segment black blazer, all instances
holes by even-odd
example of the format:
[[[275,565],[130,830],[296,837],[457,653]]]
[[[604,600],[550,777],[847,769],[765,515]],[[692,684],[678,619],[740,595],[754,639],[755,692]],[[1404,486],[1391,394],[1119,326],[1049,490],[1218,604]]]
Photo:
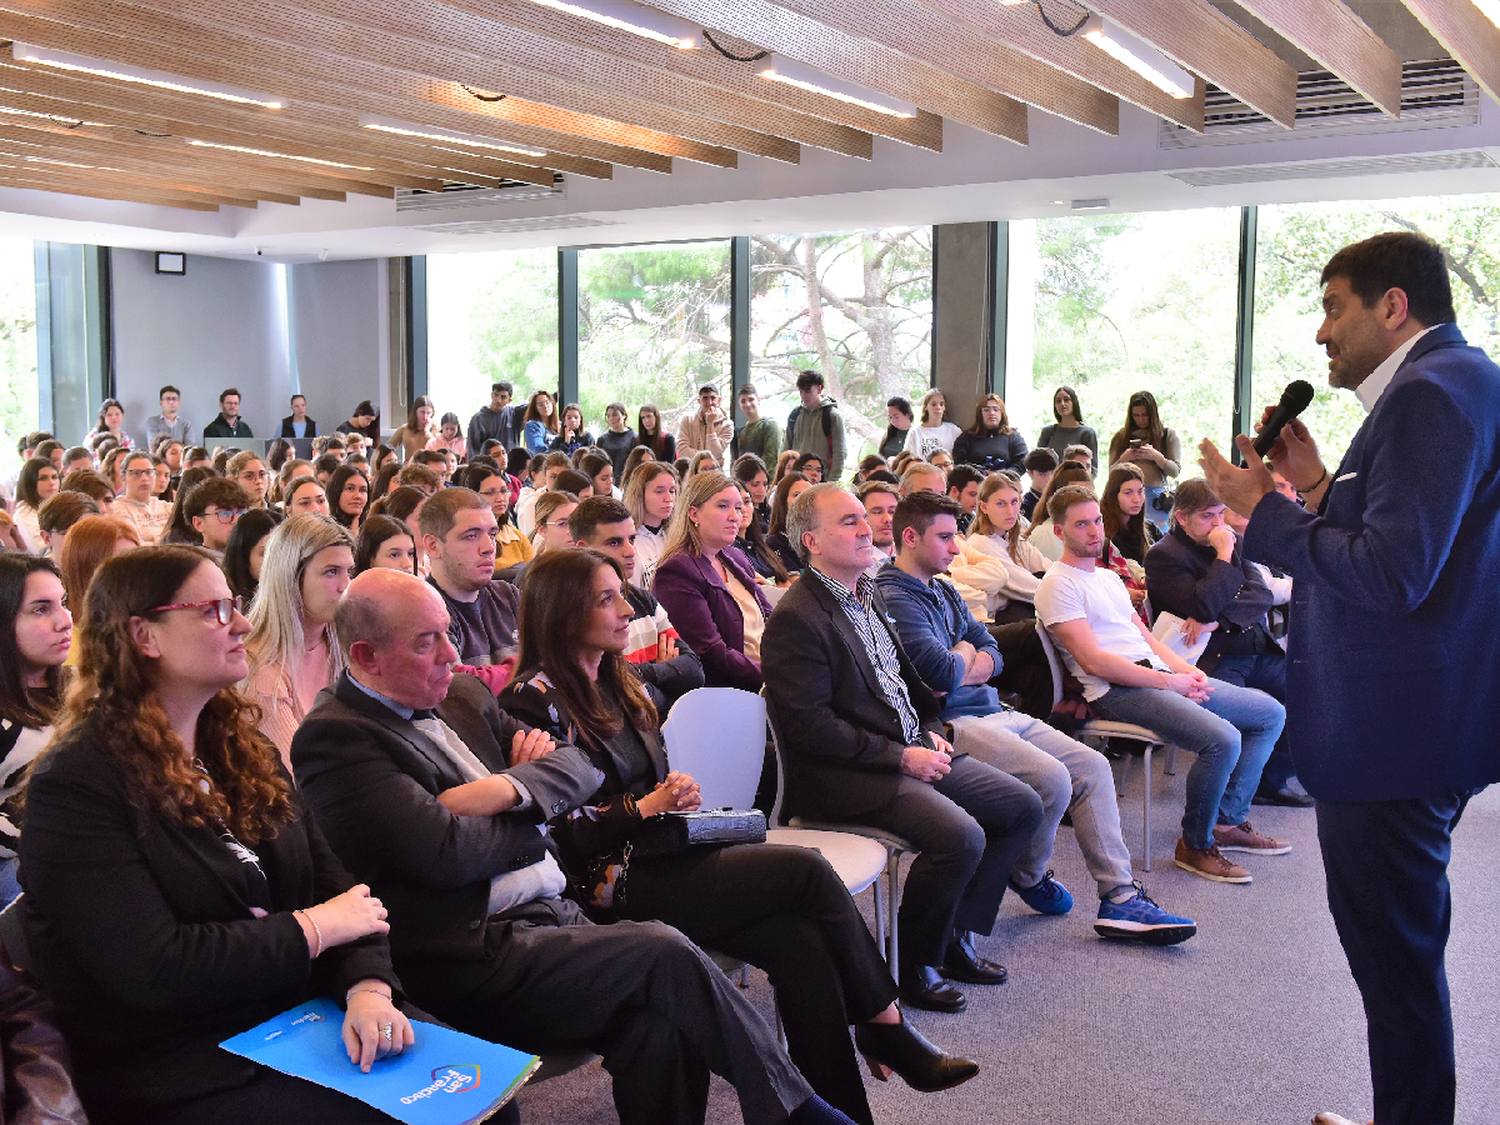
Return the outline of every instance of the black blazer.
[[[767,623],[761,647],[766,688],[786,762],[785,811],[790,815],[852,819],[884,806],[896,792],[905,742],[898,713],[885,699],[863,644],[842,608],[817,576],[806,574],[792,585]],[[924,732],[941,733],[939,700],[923,682],[902,648],[877,590],[873,606],[890,635],[900,661],[900,671]]]
[[[323,902],[354,884],[294,795],[299,817],[254,849],[267,876],[263,885],[212,829],[180,829],[131,804],[124,775],[99,749],[90,732],[80,731],[40,761],[29,783],[22,842],[23,919],[36,974],[49,994],[72,1052],[80,1092],[91,1115],[106,1108],[131,1119],[151,1120],[150,1107],[237,1088],[257,1074],[257,1065],[217,1048],[218,1043],[318,994],[342,998],[350,984],[376,977],[398,988],[385,938],[374,936],[328,950],[313,964],[294,909]],[[255,918],[250,907],[267,910],[269,917]]]
[[[295,436],[293,428],[294,416],[288,416],[283,419],[279,436],[283,438],[291,439]],[[318,429],[316,421],[310,418],[305,418],[306,428],[303,438],[310,439],[319,436]]]
[[[1220,627],[1210,634],[1208,644],[1196,666],[1211,675],[1232,635],[1257,623],[1266,624],[1267,614],[1273,604],[1273,596],[1253,564],[1244,558],[1243,545],[1237,540],[1229,562],[1220,561],[1214,548],[1195,543],[1179,528],[1175,528],[1147,552],[1145,563],[1148,592],[1154,612],[1164,611],[1205,623],[1218,622]]]
[[[322,691],[294,737],[290,751],[298,783],[338,855],[358,877],[368,882],[389,910],[393,952],[398,960],[419,955],[478,961],[495,955],[485,942],[490,879],[537,862],[555,845],[537,830],[541,821],[581,804],[599,788],[599,776],[577,749],[564,746],[539,761],[507,769],[507,755],[514,732],[529,729],[501,711],[488,688],[473,676],[457,675],[438,713],[482,763],[494,771],[512,774],[531,794],[536,804],[526,811],[486,818],[454,816],[437,799],[438,794],[466,780],[414,725],[356,687],[345,672],[333,686]]]

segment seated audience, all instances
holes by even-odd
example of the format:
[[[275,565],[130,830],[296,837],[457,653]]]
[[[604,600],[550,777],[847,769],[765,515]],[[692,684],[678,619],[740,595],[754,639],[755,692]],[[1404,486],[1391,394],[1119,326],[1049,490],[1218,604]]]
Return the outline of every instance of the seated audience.
[[[1106,757],[1039,720],[1001,704],[991,681],[1002,669],[999,648],[950,583],[939,578],[958,555],[957,503],[923,491],[903,500],[895,513],[896,561],[880,571],[876,581],[905,652],[924,682],[943,701],[938,721],[952,727],[952,743],[957,754],[968,754],[1031,786],[1042,800],[1042,823],[1015,862],[1009,885],[1029,907],[1041,914],[1067,914],[1074,898],[1048,869],[1063,814],[1071,815],[1077,841],[1100,898],[1094,929],[1104,937],[1173,945],[1194,935],[1193,920],[1170,915],[1150,900],[1134,879],[1128,849],[1123,840],[1111,769]]]
[[[60,491],[44,502],[38,512],[39,536],[48,555],[55,556],[59,551],[69,529],[84,516],[102,514],[100,506],[92,499],[80,492]]]
[[[450,488],[427,500],[421,511],[419,523],[424,554],[432,561],[429,581],[441,596],[450,620],[448,635],[462,663],[480,667],[497,664],[514,657],[517,646],[519,590],[508,582],[494,580],[496,518],[489,504],[474,491],[463,488]]]
[[[344,667],[333,622],[336,605],[352,579],[354,570],[354,541],[348,530],[325,516],[301,515],[289,517],[267,538],[262,569],[262,583],[248,613],[251,631],[245,642],[250,668],[243,687],[244,694],[261,708],[260,732],[273,743],[288,766],[292,736],[320,690],[330,685]]]
[[[419,488],[430,496],[434,494],[444,486],[441,475],[428,466],[413,462],[402,466],[395,479],[398,487],[407,486]]]
[[[996,394],[986,394],[977,402],[973,426],[955,438],[951,451],[958,466],[968,464],[982,470],[982,476],[1000,469],[1020,473],[1027,453],[1027,444],[1022,434],[1010,425],[1003,400]]]
[[[1097,565],[1104,544],[1103,519],[1091,489],[1079,484],[1053,490],[1047,510],[1063,548],[1061,560],[1048,571],[1036,594],[1037,617],[1046,625],[1068,668],[1083,686],[1085,698],[1103,718],[1142,725],[1197,757],[1186,779],[1186,804],[1174,860],[1179,867],[1215,882],[1249,883],[1251,873],[1222,854],[1227,850],[1277,856],[1290,850],[1290,844],[1255,832],[1248,820],[1249,806],[1265,763],[1283,727],[1286,715],[1282,705],[1265,693],[1209,677],[1152,636],[1136,613],[1117,574]]]
[[[785,570],[790,574],[799,571],[802,565],[801,557],[788,537],[786,529],[787,512],[797,497],[812,487],[813,483],[806,475],[795,469],[786,473],[776,485],[772,496],[766,541],[769,548],[775,552]]]
[[[228,540],[222,565],[227,579],[233,592],[246,607],[252,606],[257,591],[265,550],[265,541],[280,521],[275,514],[266,509],[251,509],[235,523]]]
[[[946,494],[946,472],[932,463],[913,459],[902,472],[900,488],[903,497],[911,495],[918,491],[930,491],[939,495]]]
[[[530,541],[509,519],[511,488],[504,472],[475,464],[461,472],[457,483],[476,492],[489,503],[497,523],[495,572],[499,574],[510,571],[530,561],[536,552]]]
[[[898,991],[858,910],[828,862],[811,849],[751,844],[632,858],[628,847],[641,822],[662,811],[695,811],[702,803],[692,776],[671,769],[662,747],[657,711],[621,654],[627,642],[622,626],[633,614],[617,564],[593,552],[565,551],[546,556],[532,568],[524,590],[519,678],[499,698],[511,715],[558,740],[574,740],[604,780],[585,808],[566,811],[551,822],[565,868],[596,910],[618,917],[666,922],[700,945],[722,951],[766,969],[773,983],[791,1057],[817,1093],[857,1122],[873,1121],[846,1028],[854,1022],[858,1043],[874,1061],[918,1068],[907,1079],[922,1089],[943,1089],[973,1077],[978,1064],[947,1057],[904,1024],[894,1001]]]
[[[548,551],[566,549],[574,545],[567,522],[580,501],[579,495],[566,491],[548,491],[540,497],[534,509],[538,527],[532,541],[535,557]]]
[[[428,442],[426,449],[430,451],[448,452],[453,454],[460,463],[468,460],[468,451],[460,420],[457,414],[449,412],[441,416],[438,434]]]
[[[878,590],[867,572],[872,560],[869,529],[858,499],[835,484],[811,488],[794,502],[787,523],[805,559],[802,575],[784,597],[767,626],[764,651],[767,688],[786,765],[784,812],[823,821],[848,821],[882,828],[911,841],[919,851],[907,876],[899,918],[901,999],[908,1006],[956,1013],[967,1005],[963,993],[943,978],[974,984],[1001,984],[1006,970],[978,953],[973,935],[991,933],[1011,869],[1042,821],[1042,804],[1033,789],[988,765],[956,752],[940,733],[939,704],[901,648]]]
[[[54,561],[12,552],[0,552],[0,657],[0,754],[0,908],[20,895],[16,859],[20,830],[20,810],[27,771],[51,738],[53,721],[62,703],[68,670],[64,666],[71,650],[73,626],[60,573]]]
[[[893,525],[894,515],[900,499],[899,486],[878,480],[868,482],[857,489],[857,496],[864,510],[865,518],[871,530],[872,556],[870,571],[872,578],[884,564],[895,557],[895,549]]]
[[[757,523],[763,533],[769,533],[771,484],[767,463],[754,453],[743,453],[732,462],[731,475],[746,486],[752,498],[752,510]]]
[[[1094,457],[1093,452],[1089,446],[1081,444],[1073,444],[1066,447],[1063,454],[1063,459],[1075,461],[1090,472],[1091,479],[1094,474]]]
[[[10,513],[4,510],[3,503],[0,503],[0,550],[7,551],[14,551],[25,554],[29,554],[21,534]]]
[[[825,478],[825,468],[826,464],[824,458],[815,453],[809,452],[804,452],[799,454],[792,465],[792,471],[801,472],[811,484],[821,483]]]
[[[1006,472],[989,475],[979,489],[975,519],[949,572],[960,586],[977,592],[984,598],[984,620],[1002,623],[1031,619],[1035,617],[1034,600],[1040,577],[1052,563],[1022,536],[1020,483]]]
[[[987,474],[974,465],[960,462],[949,471],[945,478],[945,495],[960,505],[959,535],[967,535],[977,506],[979,490]]]
[[[319,484],[315,477],[309,474],[297,478],[289,483],[286,488],[283,509],[287,516],[308,514],[330,516],[327,486]]]
[[[614,467],[609,457],[602,453],[590,450],[579,459],[578,470],[589,479],[591,494],[597,496],[614,496]]]
[[[187,468],[179,479],[175,498],[172,504],[165,530],[158,541],[158,545],[201,545],[201,534],[193,527],[184,510],[185,501],[195,486],[207,480],[222,479],[208,467]],[[112,514],[112,510],[103,514]]]
[[[111,517],[101,515],[83,517],[70,529],[56,558],[70,606],[77,610],[81,609],[90,579],[104,562],[115,555],[140,546],[139,537],[132,525]],[[78,651],[76,645],[70,655],[70,662],[76,662]]]
[[[271,472],[275,474],[279,474],[287,460],[291,458],[294,450],[290,441],[282,437],[278,437],[270,442],[267,449],[266,460]]]
[[[1226,507],[1203,478],[1193,478],[1179,483],[1174,500],[1171,532],[1146,555],[1146,578],[1153,609],[1182,617],[1197,636],[1202,626],[1213,626],[1196,666],[1204,673],[1231,684],[1263,691],[1284,705],[1286,701],[1287,658],[1271,632],[1268,614],[1276,600],[1256,565],[1245,558],[1239,538],[1225,522]],[[1292,807],[1311,807],[1313,801],[1293,779],[1294,770],[1284,735],[1263,768],[1256,793],[1264,802]]]
[[[231,387],[223,390],[219,397],[220,412],[203,430],[203,439],[216,438],[253,438],[253,432],[240,415],[241,396],[239,390]]]
[[[389,443],[399,454],[403,462],[410,463],[417,452],[425,450],[438,434],[434,419],[436,413],[435,404],[429,396],[421,395],[413,399],[407,421],[394,432]]]
[[[369,457],[370,468],[373,473],[380,474],[388,464],[399,464],[399,459],[395,450],[385,443],[378,443]]]
[[[577,546],[588,548],[615,560],[621,570],[624,583],[623,594],[633,610],[622,653],[642,682],[659,714],[665,715],[673,703],[688,691],[705,685],[701,660],[691,649],[679,645],[680,636],[654,595],[630,583],[636,560],[634,522],[622,503],[611,498],[595,497],[582,500],[569,519],[569,531]]]
[[[780,482],[787,472],[791,471],[793,466],[799,455],[798,451],[794,449],[784,449],[776,461],[772,483],[773,487]]]
[[[112,515],[116,494],[105,477],[99,473],[88,469],[76,469],[69,472],[63,479],[60,485],[60,491],[71,491],[83,493],[95,501],[104,515]],[[205,468],[204,472],[212,472]]]
[[[162,437],[186,442],[194,430],[193,424],[187,417],[180,414],[181,393],[178,388],[169,384],[160,388],[159,395],[160,414],[148,417],[146,431],[149,444],[154,446]]]
[[[852,484],[856,487],[866,482],[869,478],[869,474],[877,470],[886,470],[888,466],[886,459],[877,454],[870,454],[863,458],[858,465],[854,480]]]
[[[555,842],[537,830],[542,817],[582,805],[599,787],[598,775],[585,756],[502,713],[489,692],[472,677],[452,674],[446,603],[427,586],[396,571],[377,569],[360,574],[340,604],[336,622],[349,668],[298,729],[292,752],[299,782],[336,852],[390,904],[394,956],[411,999],[461,1030],[532,1052],[589,1048],[603,1054],[621,1121],[702,1123],[711,1070],[735,1084],[746,1125],[848,1121],[816,1098],[753,1008],[720,970],[682,935],[658,923],[629,921],[596,927],[569,897]],[[448,512],[443,503],[453,488],[428,503],[423,521]],[[460,509],[494,519],[487,504],[470,492],[480,507]]]
[[[17,482],[16,502],[12,514],[27,551],[35,555],[45,549],[41,539],[38,519],[40,506],[59,491],[60,473],[49,459],[33,457],[23,464]]]
[[[739,530],[742,503],[736,484],[721,472],[705,472],[689,479],[672,519],[652,590],[672,620],[684,642],[702,659],[707,687],[738,687],[755,692],[761,687],[760,639],[771,608],[760,589],[748,559],[732,547]]]
[[[356,535],[369,507],[370,491],[368,479],[356,466],[340,465],[333,473],[327,483],[325,491],[328,514],[338,523],[350,531],[351,536]]]
[[[1053,526],[1048,515],[1050,496],[1065,486],[1076,484],[1092,487],[1092,479],[1087,471],[1075,462],[1063,462],[1049,479],[1040,499],[1036,511],[1038,518],[1033,521],[1027,534],[1028,542],[1051,562],[1056,562],[1062,555],[1062,541],[1053,531]]]
[[[558,432],[549,446],[552,451],[562,452],[571,456],[581,449],[594,445],[593,435],[585,429],[580,406],[574,402],[564,405],[559,418]]]
[[[91,451],[86,446],[75,446],[65,451],[62,467],[62,471],[64,475],[80,469],[93,471],[94,461]]]
[[[55,1005],[88,1119],[97,1123],[236,1121],[250,1123],[386,1122],[390,1118],[346,1096],[222,1051],[216,1044],[303,1000],[324,994],[345,1002],[344,1038],[351,1062],[364,1068],[414,1042],[411,1026],[392,998],[401,985],[391,969],[384,907],[339,866],[298,799],[275,754],[250,725],[250,704],[233,689],[247,671],[242,641],[248,629],[216,564],[194,547],[162,547],[131,552],[100,567],[82,609],[80,686],[57,719],[57,736],[35,766],[28,787],[20,856],[26,873],[23,921],[36,974]]]
[[[732,546],[743,554],[751,563],[757,577],[771,584],[784,586],[789,584],[790,576],[776,551],[770,547],[756,519],[756,507],[749,487],[737,479],[735,485],[740,494],[742,505],[739,530]]]
[[[1111,468],[1099,502],[1104,521],[1106,537],[1121,556],[1143,567],[1150,547],[1162,538],[1162,533],[1144,514],[1146,492],[1141,470],[1131,463],[1121,463]]]
[[[85,444],[89,444],[101,437],[107,436],[114,440],[118,448],[129,451],[135,449],[130,433],[123,428],[124,410],[119,400],[114,398],[105,398],[101,404],[98,414],[96,427],[85,436]]]
[[[376,502],[381,505],[378,513],[373,504],[369,514],[384,514],[403,522],[413,534],[417,563],[417,576],[425,578],[430,573],[431,565],[424,551],[420,527],[420,514],[428,499],[428,494],[419,488],[401,485],[382,500]]]
[[[193,446],[186,449],[183,455],[183,469],[198,467],[212,467],[212,458],[207,449],[201,446]]]
[[[631,477],[622,499],[634,522],[636,530],[636,574],[641,590],[652,590],[655,573],[666,539],[666,530],[676,506],[680,478],[672,466],[660,460],[642,462]]]
[[[516,525],[523,535],[529,539],[536,530],[534,514],[535,503],[542,493],[553,490],[557,477],[570,468],[571,462],[565,453],[548,453],[540,456],[540,465],[535,464],[539,459],[535,457],[528,464],[530,486],[524,490],[516,506]]]
[[[720,471],[722,467],[716,457],[708,451],[700,451],[689,458],[686,477],[692,477],[703,471]]]
[[[369,517],[360,531],[354,554],[354,572],[356,576],[371,567],[383,567],[400,570],[415,575],[417,570],[415,540],[412,532],[404,523],[389,516],[376,514]]]
[[[269,490],[271,475],[266,463],[257,453],[249,450],[236,454],[227,462],[224,475],[236,480],[251,496],[251,508],[267,507],[266,498]]]
[[[336,454],[326,453],[316,457],[313,463],[313,474],[320,483],[326,485],[334,473],[343,462]],[[388,480],[394,477],[400,468],[399,463],[391,472]]]
[[[623,494],[633,473],[641,463],[655,459],[651,453],[650,449],[642,445],[638,445],[631,449],[625,461],[624,468],[617,476],[618,486]]]
[[[167,527],[171,512],[171,506],[153,496],[156,472],[149,454],[136,452],[127,454],[122,463],[125,488],[117,500],[114,512],[115,517],[130,523],[135,527],[143,545],[154,545],[160,540]]]
[[[250,508],[250,495],[234,481],[226,478],[212,478],[193,484],[184,497],[181,511],[202,546],[222,562],[235,524]]]

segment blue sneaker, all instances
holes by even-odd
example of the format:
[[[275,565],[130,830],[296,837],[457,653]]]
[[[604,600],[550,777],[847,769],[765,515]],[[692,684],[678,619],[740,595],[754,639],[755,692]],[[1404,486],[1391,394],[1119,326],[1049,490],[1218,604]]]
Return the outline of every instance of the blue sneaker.
[[[1147,896],[1140,882],[1135,882],[1135,895],[1122,903],[1113,903],[1107,898],[1101,900],[1094,928],[1098,934],[1104,937],[1122,940],[1131,940],[1154,945],[1170,945],[1180,943],[1195,935],[1197,925],[1192,919],[1174,916],[1166,912]]]
[[[1065,915],[1072,909],[1074,902],[1073,896],[1063,885],[1054,878],[1053,872],[1049,869],[1038,883],[1031,887],[1024,888],[1011,881],[1009,886],[1029,907],[1038,913],[1046,915]]]

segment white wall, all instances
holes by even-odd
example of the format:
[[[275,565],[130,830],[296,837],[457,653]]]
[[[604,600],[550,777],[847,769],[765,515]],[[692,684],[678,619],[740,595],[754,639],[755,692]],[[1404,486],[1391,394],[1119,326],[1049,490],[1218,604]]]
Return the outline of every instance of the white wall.
[[[383,261],[369,260],[286,266],[189,255],[186,276],[156,275],[151,252],[119,249],[112,251],[113,322],[117,395],[125,406],[127,426],[139,443],[145,436],[145,419],[158,411],[157,389],[170,382],[183,392],[183,411],[200,431],[218,412],[218,393],[230,385],[242,391],[241,414],[257,437],[275,437],[294,388],[309,396],[309,413],[331,432],[361,398],[377,399],[383,382]]]

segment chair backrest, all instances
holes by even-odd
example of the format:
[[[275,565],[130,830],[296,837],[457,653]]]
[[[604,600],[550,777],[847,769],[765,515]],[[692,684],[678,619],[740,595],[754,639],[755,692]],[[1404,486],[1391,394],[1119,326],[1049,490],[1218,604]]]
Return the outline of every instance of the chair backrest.
[[[768,693],[767,688],[763,686],[760,694],[766,709],[767,718],[773,751],[775,774],[775,789],[772,807],[768,816],[768,825],[773,828],[782,824],[781,810],[785,786],[785,768],[783,742],[774,706]]]
[[[1046,627],[1039,617],[1035,623],[1035,628],[1048,663],[1051,675],[1053,696],[1052,701],[1054,708],[1061,701],[1063,694],[1063,672],[1060,660]]]
[[[751,809],[763,767],[766,742],[766,706],[764,700],[754,693],[734,688],[696,688],[676,701],[661,731],[671,769],[689,773],[700,786],[704,808]]]

